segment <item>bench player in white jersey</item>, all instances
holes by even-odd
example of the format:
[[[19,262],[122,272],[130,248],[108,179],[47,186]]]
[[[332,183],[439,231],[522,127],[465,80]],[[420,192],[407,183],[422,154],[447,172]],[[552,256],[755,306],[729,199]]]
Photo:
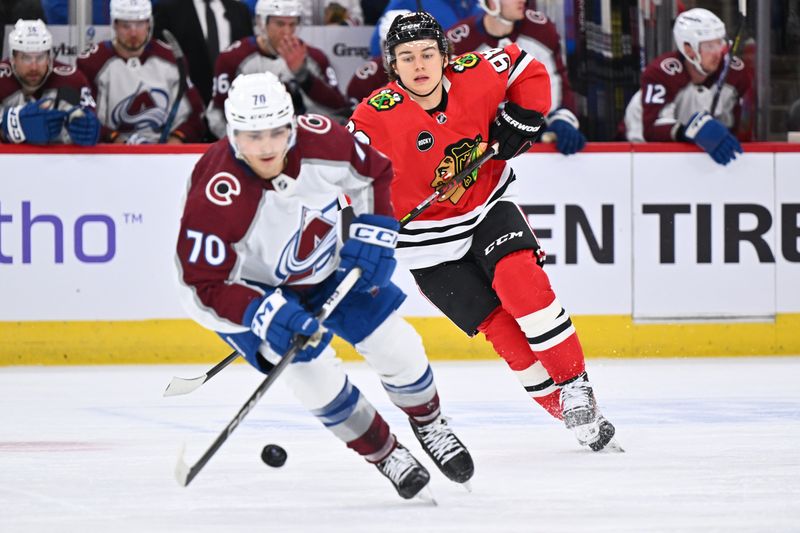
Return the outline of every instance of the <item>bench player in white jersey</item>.
[[[378,467],[392,482],[402,497],[411,498],[427,485],[430,474],[396,439],[382,417],[346,376],[328,344],[333,333],[352,344],[378,374],[392,402],[408,415],[411,426],[422,446],[445,475],[459,484],[468,481],[474,470],[471,456],[443,419],[433,375],[418,333],[396,313],[405,295],[390,279],[395,266],[394,247],[399,225],[392,215],[389,193],[392,171],[390,162],[378,152],[354,140],[343,127],[320,115],[293,115],[292,101],[283,84],[271,73],[241,75],[234,80],[225,103],[228,136],[212,145],[194,168],[186,198],[177,247],[183,302],[193,319],[217,333],[260,371],[267,373],[288,349],[294,335],[313,336],[321,327],[314,316],[348,270],[357,266],[363,270],[359,282],[323,324],[327,331],[318,345],[302,350],[282,375],[305,407],[350,448]],[[349,238],[343,245],[337,197],[344,192],[359,214],[350,225]]]
[[[150,0],[110,0],[110,9],[114,38],[97,44],[78,56],[77,65],[90,81],[97,104],[98,116],[102,124],[102,141],[135,144],[164,142],[172,144],[200,141],[204,134],[202,98],[187,77],[183,88],[175,56],[168,45],[152,38],[152,9]],[[174,114],[173,107],[178,95],[182,95]]]
[[[0,63],[0,142],[37,144],[66,143],[88,146],[96,144],[101,126],[95,114],[95,105],[87,79],[73,67],[54,61],[52,50],[52,37],[42,20],[20,20],[9,34],[9,57]]]
[[[286,84],[299,114],[307,112],[328,114],[343,108],[348,104],[339,89],[335,72],[323,51],[300,40],[295,34],[302,12],[302,3],[298,0],[258,0],[255,10],[256,36],[243,39],[234,43],[217,57],[215,68],[212,99],[208,107],[207,117],[211,132],[219,138],[224,137],[226,129],[225,122],[224,103],[231,80],[240,74],[271,72]]]
[[[422,293],[469,336],[482,332],[508,364],[533,399],[574,431],[580,443],[598,451],[610,444],[615,428],[598,411],[593,390],[586,375],[584,355],[572,322],[558,300],[542,267],[544,255],[520,208],[514,202],[514,173],[505,161],[528,149],[545,127],[545,116],[550,108],[550,82],[545,67],[514,44],[480,53],[471,52],[449,61],[447,39],[440,25],[428,13],[420,12],[398,16],[387,34],[385,56],[393,81],[357,106],[347,127],[357,137],[391,158],[395,173],[392,186],[392,200],[397,213],[407,213],[442,184],[447,175],[457,173],[485,150],[488,140],[500,143],[499,153],[401,230],[397,258],[410,269]]]
[[[725,24],[715,15],[706,9],[696,8],[681,13],[674,22],[673,33],[678,50],[664,54],[654,59],[642,73],[640,90],[633,96],[626,109],[624,122],[627,140],[634,142],[663,142],[667,141],[692,142],[704,150],[719,164],[726,165],[743,151],[735,135],[739,128],[742,99],[752,85],[752,73],[743,61],[735,57],[731,61],[727,76],[722,86],[718,104],[712,117],[710,110],[717,83],[722,73],[727,46]]]
[[[579,122],[575,114],[575,97],[569,84],[566,68],[562,59],[560,41],[555,25],[543,13],[526,8],[526,0],[479,0],[478,4],[487,13],[482,16],[472,16],[459,22],[446,32],[456,55],[472,51],[483,51],[495,48],[501,48],[513,42],[544,65],[550,77],[552,104],[547,119],[547,132],[554,134],[557,150],[566,155],[576,153],[584,147],[586,139],[579,129]],[[544,141],[551,136],[545,135]]]

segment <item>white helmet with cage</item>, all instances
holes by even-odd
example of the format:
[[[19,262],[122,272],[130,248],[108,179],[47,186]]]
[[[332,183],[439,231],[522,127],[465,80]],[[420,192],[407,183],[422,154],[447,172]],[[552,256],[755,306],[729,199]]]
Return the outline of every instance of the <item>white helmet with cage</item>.
[[[296,124],[294,116],[294,108],[291,96],[282,82],[271,72],[243,74],[236,77],[230,87],[224,107],[229,142],[235,151],[237,158],[242,158],[235,139],[236,131],[256,131],[269,130],[289,125],[290,133],[287,151],[294,145],[296,134]]]
[[[726,31],[724,23],[717,16],[707,9],[699,8],[694,8],[679,14],[674,23],[673,34],[678,49],[691,64],[702,74],[707,74],[702,67],[700,61],[700,43],[707,41],[726,39]],[[683,44],[688,44],[695,54],[694,58],[688,56]]]
[[[110,17],[112,21],[119,20],[129,21],[152,20],[152,5],[150,0],[110,0]]]
[[[33,20],[27,20],[19,19],[10,33],[8,39],[10,51],[15,51],[29,53],[50,52],[52,56],[52,36],[43,21],[39,19]]]

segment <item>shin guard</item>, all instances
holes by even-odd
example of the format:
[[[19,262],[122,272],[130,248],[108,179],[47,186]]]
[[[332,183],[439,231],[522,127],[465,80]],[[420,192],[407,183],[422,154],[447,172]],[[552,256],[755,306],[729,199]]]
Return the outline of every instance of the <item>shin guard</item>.
[[[529,251],[519,251],[506,256],[497,263],[493,285],[504,307],[515,319],[524,334],[531,349],[554,381],[560,383],[575,377],[584,371],[584,355],[574,327],[569,316],[559,303],[551,287],[547,274],[536,263],[535,256]]]

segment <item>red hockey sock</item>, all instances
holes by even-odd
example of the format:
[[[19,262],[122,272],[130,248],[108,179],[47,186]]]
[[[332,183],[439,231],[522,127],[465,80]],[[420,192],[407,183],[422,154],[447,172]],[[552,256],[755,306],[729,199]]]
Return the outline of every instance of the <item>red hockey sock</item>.
[[[515,319],[503,307],[497,307],[484,321],[478,328],[492,345],[497,353],[506,361],[530,396],[554,417],[561,419],[560,392],[536,356],[531,350],[526,338]]]
[[[529,250],[522,250],[503,257],[496,265],[493,286],[505,309],[514,317],[525,337],[530,348],[556,383],[561,383],[576,376],[584,371],[584,355],[570,318],[560,305],[551,287],[547,274],[536,263],[533,253]]]
[[[395,436],[391,433],[388,425],[377,411],[367,431],[357,438],[346,443],[347,447],[352,449],[365,458],[369,462],[376,463],[384,459],[394,448],[396,441]]]

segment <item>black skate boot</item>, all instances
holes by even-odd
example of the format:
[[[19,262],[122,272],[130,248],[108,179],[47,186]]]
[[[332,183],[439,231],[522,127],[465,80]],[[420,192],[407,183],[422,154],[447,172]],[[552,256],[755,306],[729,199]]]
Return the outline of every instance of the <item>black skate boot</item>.
[[[452,481],[459,483],[465,483],[474,475],[474,465],[470,453],[449,427],[445,418],[441,415],[431,423],[421,426],[416,424],[413,419],[409,419],[413,431],[423,448],[443,474]]]
[[[567,428],[573,430],[579,443],[589,447],[594,451],[604,450],[611,442],[611,447],[616,451],[623,451],[619,445],[612,442],[615,432],[614,426],[600,414],[592,388],[585,373],[583,373],[571,381],[561,385],[561,402],[563,419]]]
[[[428,483],[430,479],[429,473],[413,456],[406,448],[398,442],[395,449],[384,459],[375,465],[381,473],[391,481],[400,496],[405,499],[410,499],[417,495]]]

